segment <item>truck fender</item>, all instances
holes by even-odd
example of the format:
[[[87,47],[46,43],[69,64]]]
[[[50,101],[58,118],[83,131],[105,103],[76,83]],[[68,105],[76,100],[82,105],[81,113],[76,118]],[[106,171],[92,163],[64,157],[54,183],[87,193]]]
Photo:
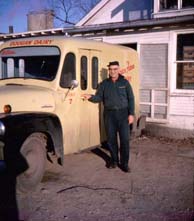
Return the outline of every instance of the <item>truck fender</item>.
[[[63,138],[62,127],[59,119],[56,115],[48,113],[29,113],[20,113],[5,115],[7,116],[1,119],[5,125],[6,130],[5,135],[3,140],[5,144],[4,149],[4,153],[5,161],[9,162],[13,164],[17,162],[17,157],[20,151],[21,146],[28,136],[34,133],[40,133],[44,134],[47,139],[47,152],[54,152],[57,157],[58,163],[62,165],[64,157],[63,146]]]

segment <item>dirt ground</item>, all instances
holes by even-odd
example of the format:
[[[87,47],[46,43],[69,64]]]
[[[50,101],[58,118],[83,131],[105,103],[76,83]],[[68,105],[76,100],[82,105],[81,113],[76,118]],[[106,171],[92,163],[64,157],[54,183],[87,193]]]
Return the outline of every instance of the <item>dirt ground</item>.
[[[191,139],[183,141],[142,137],[131,142],[130,159],[130,163],[131,173],[124,173],[119,168],[111,169],[106,168],[106,161],[109,157],[109,153],[105,149],[100,148],[76,154],[65,156],[65,162],[63,167],[50,164],[40,185],[33,193],[20,199],[25,207],[24,211],[28,217],[27,221],[61,221],[65,220],[70,221],[145,221],[189,221],[194,220],[193,206],[194,204],[193,190],[194,184],[193,180],[194,176],[194,143]]]

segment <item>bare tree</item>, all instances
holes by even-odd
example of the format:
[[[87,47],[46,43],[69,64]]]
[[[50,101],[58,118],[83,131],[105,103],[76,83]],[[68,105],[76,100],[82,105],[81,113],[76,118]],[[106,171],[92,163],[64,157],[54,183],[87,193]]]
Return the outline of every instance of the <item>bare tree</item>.
[[[53,15],[54,17],[57,22],[57,26],[72,25],[76,24],[79,20],[95,6],[100,0],[49,0],[49,4],[51,8],[53,11]]]
[[[53,14],[54,18],[61,22],[61,24],[68,24],[72,25],[75,23],[71,21],[73,19],[71,18],[73,10],[75,9],[74,0],[54,0],[56,1],[52,1],[52,8],[54,12]]]
[[[98,0],[89,0],[91,1],[85,0],[78,0],[77,2],[78,6],[83,12],[84,13],[86,14],[87,13],[100,1]]]

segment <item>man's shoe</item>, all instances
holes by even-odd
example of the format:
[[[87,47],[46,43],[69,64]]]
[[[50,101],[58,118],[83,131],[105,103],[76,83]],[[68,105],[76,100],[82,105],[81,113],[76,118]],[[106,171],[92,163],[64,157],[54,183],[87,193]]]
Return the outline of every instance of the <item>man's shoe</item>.
[[[119,165],[115,162],[111,162],[108,166],[109,169],[112,169],[117,167]]]
[[[121,164],[121,170],[126,173],[130,173],[131,172],[129,167],[127,166],[122,166]]]

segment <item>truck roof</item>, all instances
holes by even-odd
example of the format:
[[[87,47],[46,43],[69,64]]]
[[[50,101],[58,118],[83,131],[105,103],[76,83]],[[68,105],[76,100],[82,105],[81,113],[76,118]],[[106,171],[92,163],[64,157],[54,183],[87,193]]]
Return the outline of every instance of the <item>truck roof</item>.
[[[43,36],[39,37],[33,37],[16,39],[7,41],[1,45],[0,44],[0,49],[5,48],[16,47],[20,47],[39,46],[49,46],[60,45],[64,45],[64,43],[68,44],[70,43],[74,46],[78,47],[79,48],[90,48],[94,49],[99,50],[103,47],[104,48],[113,48],[123,50],[134,51],[133,49],[123,46],[119,45],[115,45],[110,43],[100,42],[102,41],[97,41],[79,37],[56,36],[55,36]]]

